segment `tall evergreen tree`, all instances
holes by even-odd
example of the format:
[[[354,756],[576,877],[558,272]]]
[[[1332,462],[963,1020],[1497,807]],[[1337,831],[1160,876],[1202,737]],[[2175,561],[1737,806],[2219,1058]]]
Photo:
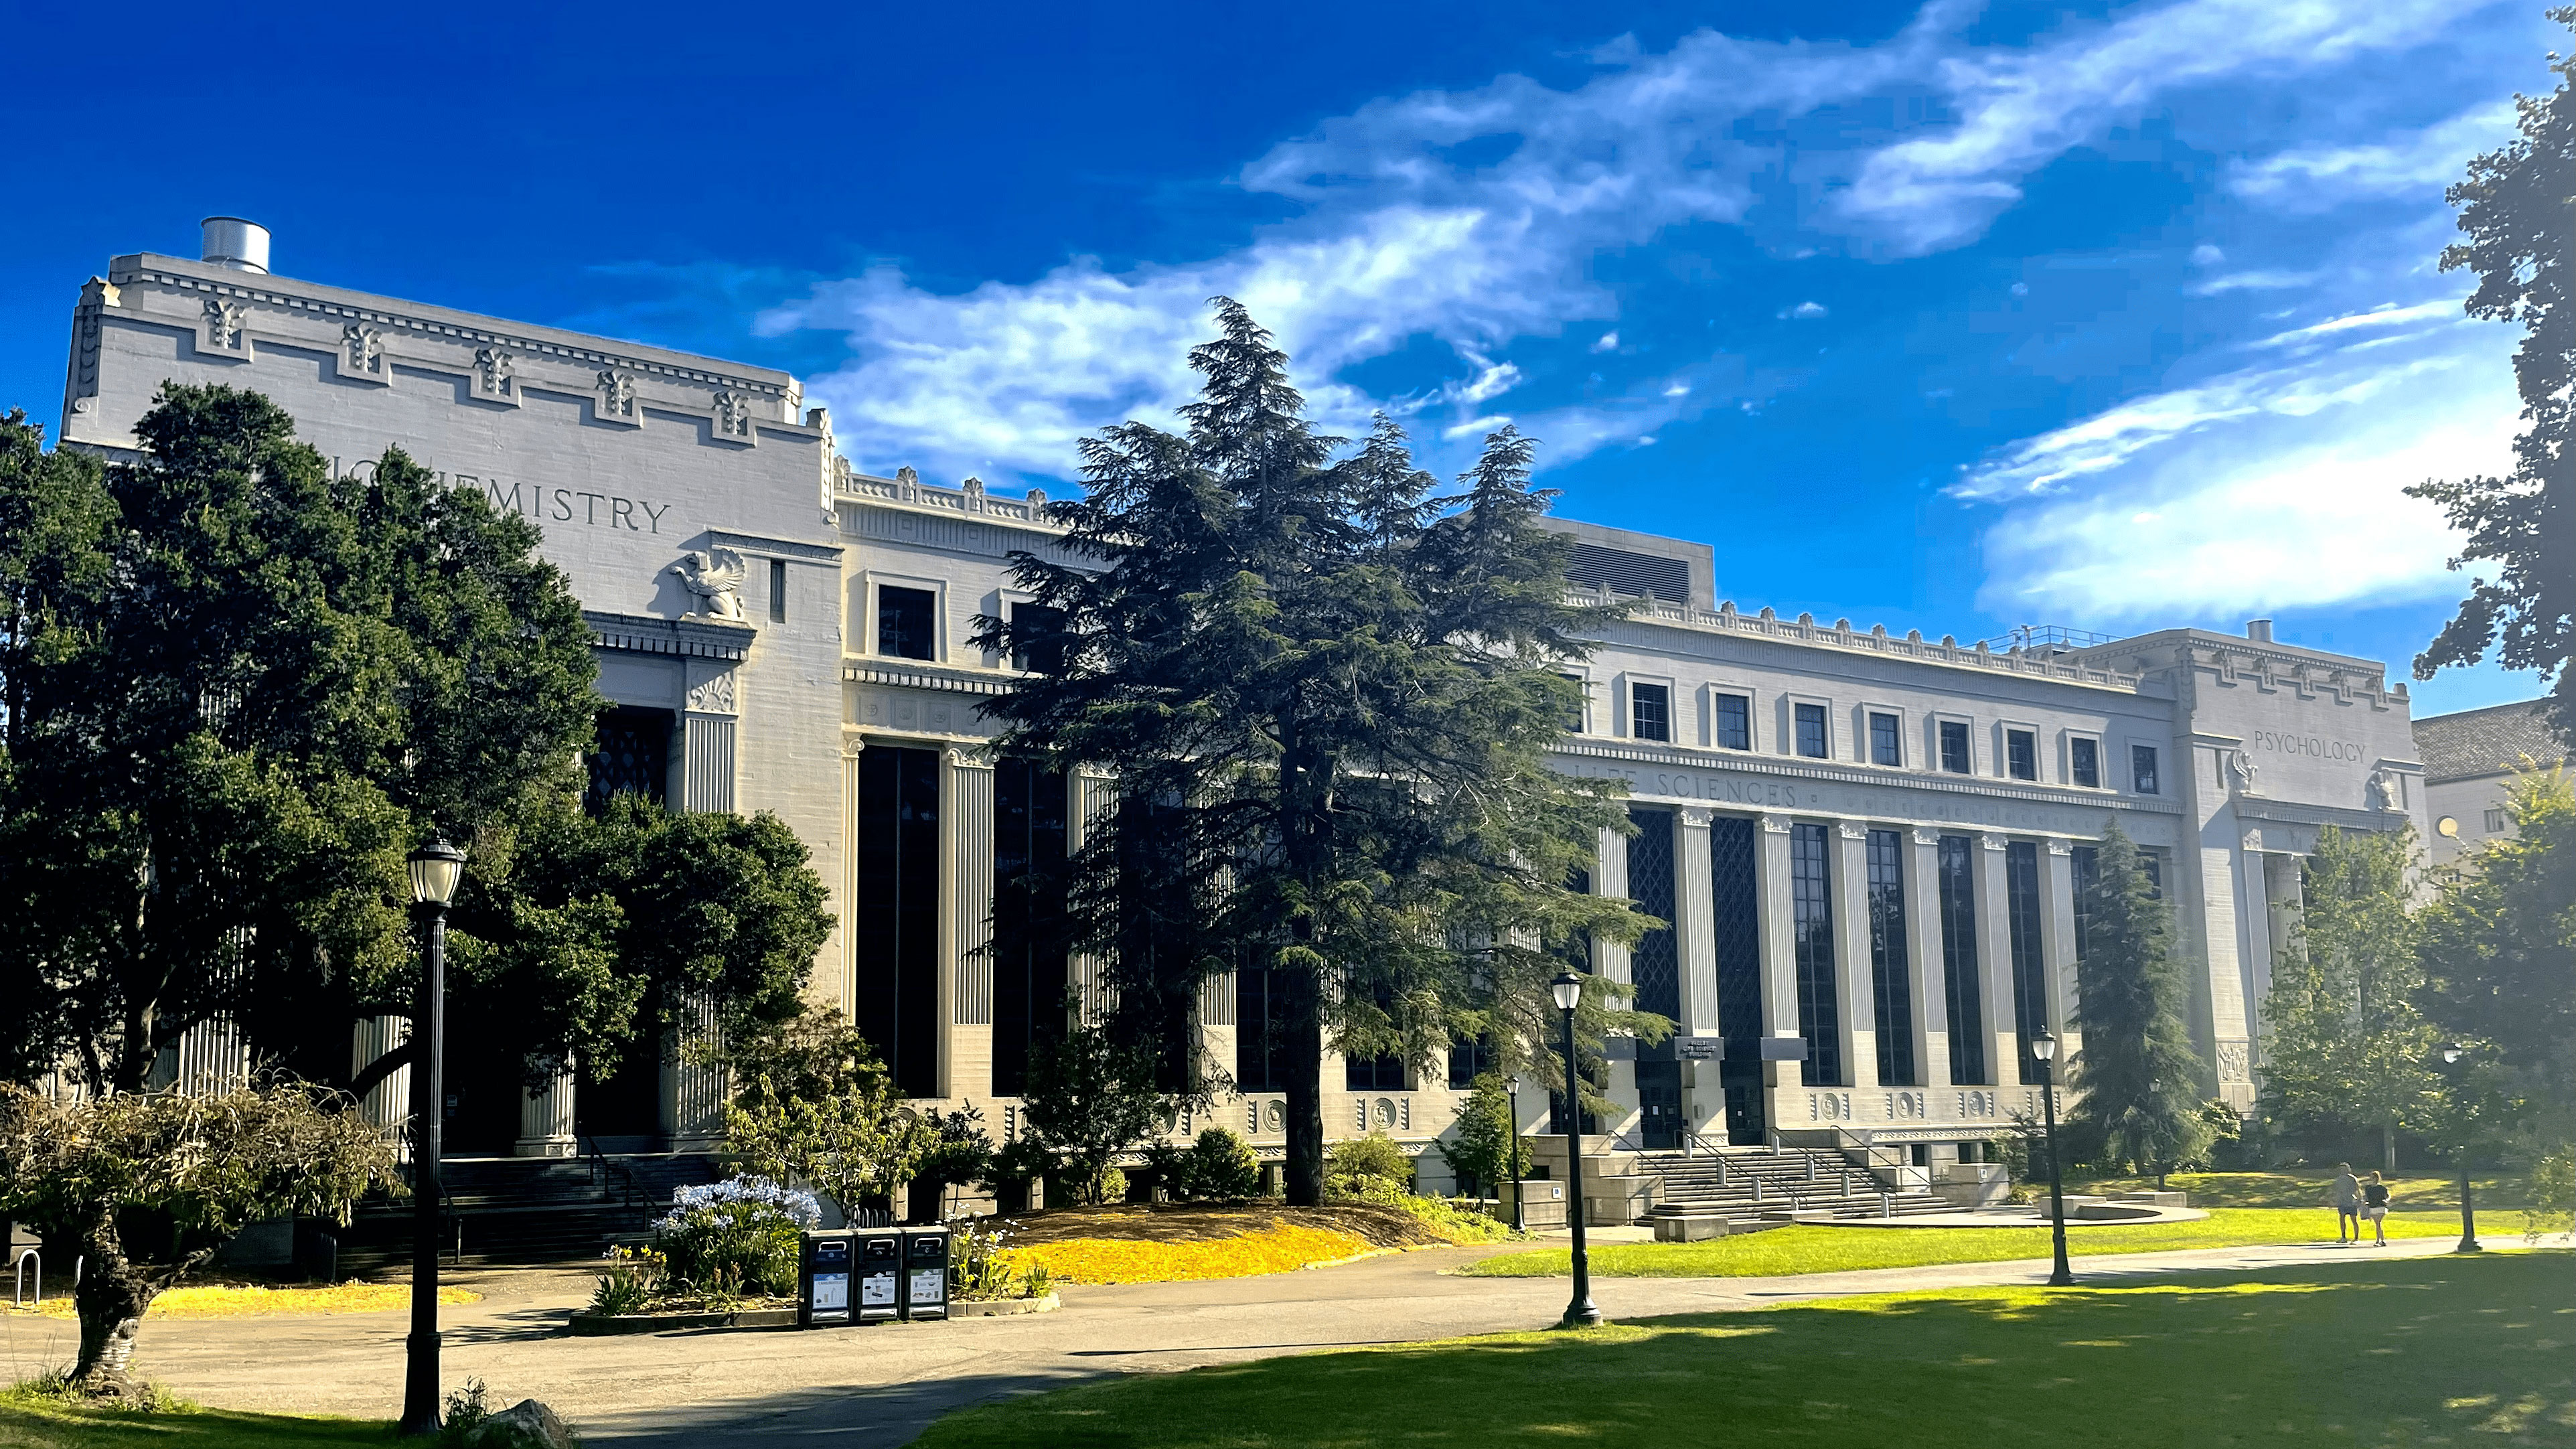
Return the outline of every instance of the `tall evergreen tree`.
[[[2187,997],[2185,979],[2173,957],[2171,913],[2137,848],[2114,821],[2107,822],[2084,905],[2087,922],[2077,970],[2078,998],[2073,1016],[2082,1033],[2082,1049],[2071,1064],[2068,1086],[2080,1095],[2068,1120],[2078,1153],[2161,1175],[2197,1154],[2208,1138],[2198,1086],[2203,1071],[2182,1016]]]
[[[2348,833],[2329,825],[2303,864],[2303,906],[2292,949],[2275,962],[2272,986],[2264,1008],[2263,1109],[2296,1128],[2356,1126],[2377,1131],[2384,1167],[2394,1170],[2396,1132],[2422,1124],[2438,1083],[2432,1070],[2436,1033],[2416,1005],[2423,981],[2410,909],[2412,844],[2406,833]]]
[[[2464,305],[2469,316],[2524,325],[2513,367],[2527,427],[2515,440],[2510,474],[2430,481],[2406,491],[2440,505],[2466,542],[2452,567],[2478,560],[2498,566],[2494,579],[2478,578],[2453,619],[2413,664],[2417,679],[2429,679],[2440,666],[2477,664],[2492,646],[2505,667],[2534,670],[2554,683],[2548,704],[2560,737],[2576,742],[2576,671],[2569,668],[2576,641],[2576,435],[2576,307],[2567,296],[2576,278],[2576,91],[2576,58],[2551,55],[2550,66],[2560,84],[2545,97],[2516,96],[2520,134],[2504,147],[2470,160],[2466,177],[2445,193],[2468,240],[2444,248],[2441,270],[2471,269],[2480,281]],[[2559,24],[2576,26],[2576,5],[2547,12]]]
[[[1321,1054],[1328,1043],[1353,1056],[1430,1060],[1460,1030],[1482,1031],[1518,1066],[1551,1018],[1543,988],[1571,937],[1632,938],[1642,924],[1624,905],[1566,889],[1604,830],[1626,828],[1609,787],[1556,775],[1544,763],[1577,687],[1559,673],[1616,611],[1569,605],[1562,574],[1569,544],[1538,524],[1551,494],[1529,488],[1530,441],[1504,428],[1455,496],[1438,496],[1386,418],[1354,454],[1311,428],[1280,351],[1238,303],[1216,299],[1220,336],[1191,354],[1204,386],[1178,435],[1132,421],[1083,442],[1086,499],[1058,506],[1068,560],[1015,555],[1016,579],[1046,611],[980,621],[981,647],[1024,653],[1041,671],[986,709],[1005,724],[1000,747],[1116,772],[1126,803],[1087,827],[1068,914],[1074,947],[1103,959],[1118,1032],[1184,1033],[1201,983],[1238,967],[1267,971],[1285,1022],[1290,1200],[1310,1204],[1322,1193]],[[1605,990],[1586,1006],[1589,1027],[1662,1028],[1622,1012]]]

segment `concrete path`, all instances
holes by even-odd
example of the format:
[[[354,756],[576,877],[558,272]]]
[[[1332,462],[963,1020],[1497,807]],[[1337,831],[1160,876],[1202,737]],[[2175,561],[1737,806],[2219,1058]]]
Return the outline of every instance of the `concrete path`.
[[[483,1378],[499,1404],[537,1397],[561,1410],[592,1441],[657,1446],[808,1443],[869,1449],[906,1443],[934,1418],[959,1407],[1115,1372],[1162,1371],[1344,1347],[1547,1327],[1564,1309],[1568,1280],[1463,1278],[1447,1271],[1502,1248],[1420,1250],[1319,1270],[1220,1281],[1065,1289],[1065,1311],[1049,1315],[810,1331],[714,1331],[576,1339],[561,1331],[570,1310],[586,1298],[592,1279],[573,1270],[461,1274],[452,1279],[488,1296],[446,1312],[445,1382]],[[388,1417],[398,1414],[405,1315],[387,1314],[152,1323],[142,1336],[137,1366],[183,1396],[224,1407]],[[1915,1289],[2044,1281],[2047,1263],[2032,1261],[1741,1279],[1596,1279],[1595,1302],[1614,1319],[1766,1307],[1802,1299]],[[2077,1259],[2079,1279],[2109,1283],[2186,1269],[2245,1269],[2419,1256],[2448,1251],[2452,1239],[2405,1239],[2384,1249],[2278,1246]],[[76,1339],[69,1322],[2,1316],[13,1379],[68,1360]]]

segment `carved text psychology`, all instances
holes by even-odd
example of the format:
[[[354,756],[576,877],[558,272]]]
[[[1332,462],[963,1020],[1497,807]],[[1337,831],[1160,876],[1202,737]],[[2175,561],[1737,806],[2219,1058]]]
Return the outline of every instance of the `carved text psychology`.
[[[2282,732],[2257,730],[2250,733],[2246,739],[2251,746],[2294,755],[2306,755],[2328,760],[2359,760],[2364,758],[2362,747],[2356,742]]]

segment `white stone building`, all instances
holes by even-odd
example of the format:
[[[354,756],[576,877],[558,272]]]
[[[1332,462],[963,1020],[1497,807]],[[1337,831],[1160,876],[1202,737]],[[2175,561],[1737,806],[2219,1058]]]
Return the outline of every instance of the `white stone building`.
[[[2506,807],[2517,775],[2527,769],[2545,770],[2564,763],[2566,752],[2541,715],[2541,701],[2532,700],[2419,719],[2413,726],[2418,753],[2424,765],[2430,833],[2424,839],[2428,862],[2436,868],[2452,865],[2485,845],[2516,833]]]
[[[1613,1052],[1609,1134],[1645,1147],[1843,1128],[1938,1165],[2038,1104],[2020,1040],[2042,1023],[2069,1039],[2077,877],[2110,820],[2157,854],[2195,980],[2192,1022],[2212,1096],[2251,1106],[2262,1000],[2317,828],[2424,828],[2425,797],[2405,692],[2378,662],[2274,643],[2263,620],[2241,636],[2176,629],[2111,640],[2052,631],[1968,646],[1721,602],[1711,547],[1576,524],[1578,584],[1651,597],[1605,636],[1585,671],[1589,707],[1557,751],[1564,770],[1626,781],[1639,834],[1603,838],[1594,888],[1632,896],[1673,926],[1596,962],[1707,1045]],[[345,466],[399,443],[444,476],[534,520],[586,606],[610,703],[596,774],[692,809],[774,810],[810,845],[841,925],[816,967],[816,993],[844,1003],[916,1096],[978,1103],[1007,1131],[1036,1013],[1071,979],[1068,962],[1036,960],[992,886],[1025,859],[1071,849],[1107,778],[1057,779],[991,753],[978,703],[1011,687],[1013,662],[969,647],[970,619],[1013,607],[1005,555],[1054,546],[1044,499],[856,473],[833,452],[830,420],[786,373],[269,276],[264,232],[210,222],[210,260],[124,255],[80,292],[61,435],[66,445],[115,452],[163,380],[231,383],[268,393]],[[573,1131],[686,1144],[708,1131],[715,1084],[669,1066],[651,1110],[607,1087],[507,1104],[516,1087],[485,1080],[486,1126],[459,1150],[565,1152]],[[1419,1150],[1451,1125],[1473,1052],[1452,1063],[1326,1062],[1327,1122],[1336,1133],[1382,1129]],[[1212,1113],[1276,1156],[1283,1118],[1256,980],[1216,982],[1201,1003],[1202,1046],[1246,1088]],[[1766,1060],[1760,1039],[1800,1038],[1806,1061]]]

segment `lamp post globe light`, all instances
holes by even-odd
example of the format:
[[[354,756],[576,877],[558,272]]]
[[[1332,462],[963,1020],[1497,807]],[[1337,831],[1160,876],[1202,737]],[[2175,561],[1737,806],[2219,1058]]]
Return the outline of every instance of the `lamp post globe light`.
[[[444,920],[463,875],[466,852],[436,837],[407,858],[415,907],[423,922],[424,961],[413,1021],[412,1102],[413,1129],[412,1146],[414,1196],[412,1326],[408,1337],[404,1407],[398,1430],[405,1435],[430,1435],[440,1431],[440,1339],[437,1298],[437,1260],[441,1206],[439,1171],[441,1151],[444,954]]]
[[[2462,1237],[2455,1251],[2462,1253],[2477,1253],[2483,1250],[2476,1237],[2468,1147],[2463,1140],[2458,1161],[2461,1198]],[[2445,1068],[2455,1068],[2466,1054],[2466,1048],[2458,1042],[2448,1042],[2439,1049]],[[2446,1072],[2446,1077],[2454,1077],[2456,1073]]]
[[[1565,1078],[1565,1133],[1568,1156],[1568,1217],[1571,1228],[1573,1291],[1560,1327],[1599,1326],[1603,1316],[1590,1299],[1581,1159],[1581,1116],[1575,1019],[1582,992],[1582,977],[1568,970],[1555,977],[1550,984],[1551,995],[1562,1013],[1562,1044]]]
[[[2058,1046],[2058,1040],[2043,1027],[2028,1043],[2031,1054],[2040,1066],[2045,1125],[2045,1146],[2048,1153],[2054,1262],[2049,1282],[2053,1286],[2070,1286],[2074,1283],[2068,1257],[2062,1185],[2062,1172],[2056,1134],[2057,1124],[2053,1062]]]

